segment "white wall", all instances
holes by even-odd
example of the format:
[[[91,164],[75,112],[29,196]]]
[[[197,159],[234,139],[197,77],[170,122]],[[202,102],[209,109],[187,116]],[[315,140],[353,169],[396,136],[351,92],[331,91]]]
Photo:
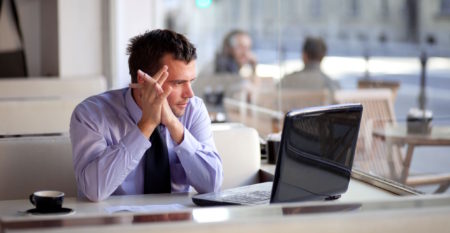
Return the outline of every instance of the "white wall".
[[[155,0],[151,1],[147,0],[129,0],[125,1],[119,0],[113,0],[111,3],[112,35],[113,39],[112,43],[113,71],[113,88],[127,87],[131,80],[128,67],[128,55],[126,55],[126,49],[131,38],[146,31],[162,27],[162,5],[160,0]]]
[[[78,0],[74,1],[58,0],[58,25],[59,57],[59,75],[61,78],[77,76],[94,75],[99,75],[103,74],[102,28],[102,0]]]

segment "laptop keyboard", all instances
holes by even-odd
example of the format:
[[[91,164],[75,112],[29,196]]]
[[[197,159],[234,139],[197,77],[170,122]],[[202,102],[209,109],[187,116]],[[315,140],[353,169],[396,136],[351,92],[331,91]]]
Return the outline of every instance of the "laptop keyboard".
[[[266,202],[270,199],[271,191],[252,191],[248,193],[237,193],[223,197],[222,200],[226,202],[238,203],[247,204],[256,204],[262,202]]]

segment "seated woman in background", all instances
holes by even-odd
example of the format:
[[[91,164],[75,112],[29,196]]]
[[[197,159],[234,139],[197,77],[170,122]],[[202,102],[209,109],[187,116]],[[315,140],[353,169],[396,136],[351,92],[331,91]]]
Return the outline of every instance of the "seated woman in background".
[[[221,52],[216,55],[215,64],[215,73],[233,73],[238,74],[241,68],[246,65],[250,65],[253,74],[254,74],[256,67],[257,62],[255,57],[251,50],[252,46],[252,41],[248,33],[242,30],[231,30],[225,37],[223,43]]]

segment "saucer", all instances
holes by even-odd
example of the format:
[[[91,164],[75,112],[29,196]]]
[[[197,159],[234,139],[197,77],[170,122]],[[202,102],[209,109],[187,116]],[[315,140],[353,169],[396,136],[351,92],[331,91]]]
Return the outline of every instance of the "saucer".
[[[52,211],[48,211],[42,212],[35,208],[27,210],[26,213],[28,213],[34,215],[49,215],[53,214],[62,215],[70,214],[74,212],[74,210],[69,208],[64,208],[64,207],[57,210]]]

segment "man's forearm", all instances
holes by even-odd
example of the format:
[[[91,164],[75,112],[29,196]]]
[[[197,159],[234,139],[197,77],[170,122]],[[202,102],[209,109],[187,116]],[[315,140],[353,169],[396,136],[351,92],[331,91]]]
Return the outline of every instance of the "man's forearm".
[[[168,125],[166,125],[167,128],[173,141],[178,145],[183,141],[184,137],[184,127],[178,119],[175,119],[174,122],[173,122]]]

